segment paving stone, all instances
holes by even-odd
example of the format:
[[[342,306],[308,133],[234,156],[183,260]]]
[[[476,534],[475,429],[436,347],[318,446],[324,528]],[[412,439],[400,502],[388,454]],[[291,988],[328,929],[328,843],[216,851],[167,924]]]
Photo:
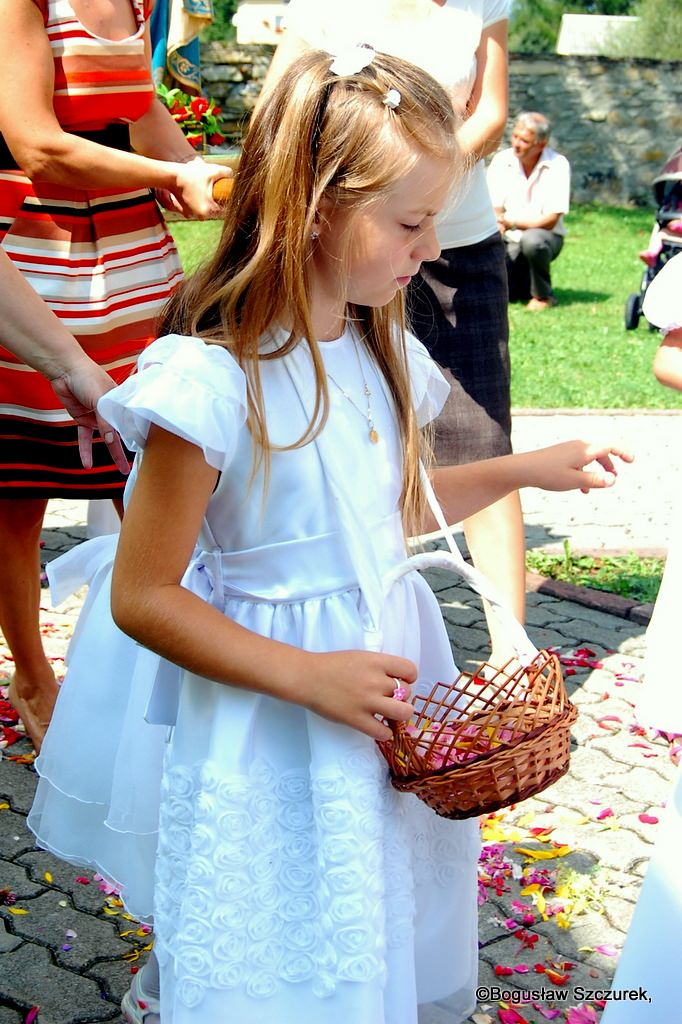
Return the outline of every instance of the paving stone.
[[[100,961],[93,965],[84,972],[86,976],[92,978],[106,995],[109,1000],[115,1007],[119,1007],[123,996],[130,986],[132,979],[131,964],[121,959]],[[140,960],[135,962],[139,967],[144,961]]]
[[[0,889],[9,889],[19,901],[37,896],[41,892],[45,890],[45,886],[31,881],[28,869],[19,863],[14,862],[0,861]]]
[[[452,584],[452,573],[448,573],[449,585],[436,590],[430,578],[429,582],[432,588],[437,593],[439,601],[446,605],[468,606],[478,600],[480,609],[480,600],[473,595],[471,589],[465,586],[457,586]]]
[[[573,644],[573,648],[586,646],[591,647],[598,643],[603,644],[606,650],[623,652],[623,644],[631,639],[630,628],[639,628],[623,619],[623,630],[615,628],[607,632],[602,626],[595,626],[584,620],[573,619],[557,624],[556,628],[557,634]]]
[[[479,611],[467,606],[446,604],[442,606],[442,614],[446,622],[456,627],[470,627],[475,625],[484,626],[484,615]]]
[[[23,1024],[23,1015],[7,1006],[0,1006],[0,1024]]]
[[[21,906],[29,910],[28,915],[12,918],[12,928],[17,935],[50,948],[54,953],[56,962],[71,970],[79,970],[99,957],[121,957],[133,948],[131,943],[118,937],[113,919],[101,919],[78,911],[67,903],[65,907],[59,904],[65,902],[63,894],[53,891],[48,891],[34,899],[22,901]],[[76,933],[74,938],[66,938],[67,931]],[[7,918],[6,908],[0,908],[0,914]],[[64,944],[71,945],[71,949],[67,951],[61,950]]]
[[[550,595],[538,592],[528,591],[526,595],[526,603],[527,607],[545,606],[548,607],[557,607],[561,605],[561,602],[556,598]]]
[[[488,633],[480,629],[466,628],[457,623],[451,622],[447,617],[445,623],[448,636],[452,644],[456,662],[458,658],[458,652],[473,649],[477,655],[477,661],[481,661],[481,655],[486,658],[490,649],[490,642]]]
[[[625,936],[630,926],[635,906],[634,902],[625,898],[621,898],[612,893],[607,901],[605,901],[605,915],[610,925],[615,928]]]
[[[76,909],[86,913],[98,914],[104,905],[105,895],[100,891],[96,882],[92,878],[93,874],[92,869],[82,868],[66,863],[44,850],[35,850],[20,857],[19,862],[27,867],[31,878],[38,882],[44,880],[46,871],[52,876],[52,883],[44,886],[69,896],[70,901]],[[92,879],[87,885],[76,881],[77,877]]]
[[[13,860],[19,855],[33,849],[32,838],[25,825],[25,817],[10,810],[0,810],[0,860]]]
[[[646,627],[651,619],[653,613],[654,605],[651,603],[646,603],[634,607],[631,612],[630,615],[631,620]]]
[[[0,802],[9,802],[12,810],[23,814],[27,814],[32,804],[36,783],[36,773],[25,766],[23,771],[17,771],[18,766],[3,758],[0,762]]]
[[[11,933],[8,927],[8,923],[4,921],[0,921],[0,954],[8,953],[19,947],[23,941],[21,938]]]
[[[23,1005],[25,1012],[33,1005],[40,1005],[40,1024],[76,1024],[111,1020],[115,1014],[115,1008],[103,1000],[99,989],[95,982],[74,971],[61,970],[54,965],[47,950],[35,945],[26,944],[11,954],[11,969],[0,973],[0,998]]]
[[[554,625],[567,620],[570,616],[563,605],[545,604],[538,605],[528,605],[526,609],[526,627],[545,627],[549,629],[554,628]]]

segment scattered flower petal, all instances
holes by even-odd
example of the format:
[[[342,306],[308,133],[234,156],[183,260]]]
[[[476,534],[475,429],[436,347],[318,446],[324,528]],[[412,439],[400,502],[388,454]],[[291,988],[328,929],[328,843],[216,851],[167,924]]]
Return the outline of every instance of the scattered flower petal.
[[[597,1024],[597,1017],[596,1012],[593,1007],[587,1004],[583,1004],[582,1006],[570,1008],[567,1012],[566,1018],[567,1024]]]

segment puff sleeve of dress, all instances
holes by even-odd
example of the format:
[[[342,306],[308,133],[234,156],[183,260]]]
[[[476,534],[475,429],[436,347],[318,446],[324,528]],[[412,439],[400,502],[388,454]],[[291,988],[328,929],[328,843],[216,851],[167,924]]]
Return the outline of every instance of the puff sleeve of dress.
[[[137,452],[144,450],[151,424],[155,424],[201,448],[207,463],[221,472],[229,465],[235,450],[239,431],[246,421],[247,407],[245,375],[232,355],[223,346],[206,344],[201,339],[170,334],[159,339],[142,352],[138,360],[138,370],[122,384],[105,394],[98,403],[98,410],[104,418],[118,430],[127,446]]]
[[[419,427],[423,427],[437,417],[444,405],[450,390],[450,386],[426,348],[416,337],[408,333],[405,335],[413,402]]]
[[[682,252],[668,261],[649,286],[646,292],[642,308],[643,314],[649,322],[667,333],[682,327]]]

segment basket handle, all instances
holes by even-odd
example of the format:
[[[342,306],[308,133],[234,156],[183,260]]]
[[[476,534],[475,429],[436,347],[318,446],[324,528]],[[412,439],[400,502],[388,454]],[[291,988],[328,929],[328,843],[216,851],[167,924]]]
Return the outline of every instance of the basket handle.
[[[531,664],[539,653],[509,607],[506,601],[493,585],[479,570],[465,562],[443,513],[424,465],[420,462],[420,474],[430,508],[445,537],[449,552],[439,551],[419,553],[403,560],[386,573],[383,578],[384,591],[385,595],[399,579],[411,571],[432,568],[449,569],[459,574],[475,592],[489,603],[512,644],[519,662],[525,667]]]

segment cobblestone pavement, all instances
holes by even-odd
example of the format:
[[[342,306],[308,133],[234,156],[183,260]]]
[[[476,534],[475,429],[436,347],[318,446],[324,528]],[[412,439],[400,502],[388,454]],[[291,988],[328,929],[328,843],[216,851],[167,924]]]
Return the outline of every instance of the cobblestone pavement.
[[[565,1006],[589,1005],[599,1007],[579,990],[608,988],[657,831],[657,818],[675,772],[664,739],[635,733],[633,703],[639,690],[644,624],[544,593],[529,593],[528,630],[536,645],[558,647],[564,659],[568,688],[578,708],[570,773],[539,797],[484,821],[480,922],[480,985],[518,990],[541,988],[568,992]],[[35,783],[27,740],[6,747],[0,766],[0,1024],[21,1024],[39,1006],[38,1024],[81,1024],[121,1020],[117,1005],[150,938],[125,916],[115,899],[101,891],[96,880],[34,848],[25,824]],[[593,496],[524,494],[528,545],[554,545],[568,537],[574,548],[664,548],[675,498],[667,484],[669,459],[676,465],[678,417],[661,416],[515,416],[515,441],[518,449],[606,430],[637,451],[637,466],[623,469],[617,490]],[[475,598],[451,576],[437,570],[430,574],[461,667],[484,658],[488,644],[482,612]],[[84,538],[84,503],[52,502],[44,533],[46,559]],[[55,611],[47,607],[47,593],[42,622],[45,644],[58,670],[83,597],[80,594]],[[454,1013],[446,1001],[421,1007],[419,1024],[453,1024]],[[497,1021],[498,999],[483,994],[473,1022]],[[547,995],[536,1006],[519,1007],[526,1020],[539,1023],[554,1003]],[[0,677],[9,675],[9,663],[0,657]],[[522,896],[525,881],[532,887]]]

